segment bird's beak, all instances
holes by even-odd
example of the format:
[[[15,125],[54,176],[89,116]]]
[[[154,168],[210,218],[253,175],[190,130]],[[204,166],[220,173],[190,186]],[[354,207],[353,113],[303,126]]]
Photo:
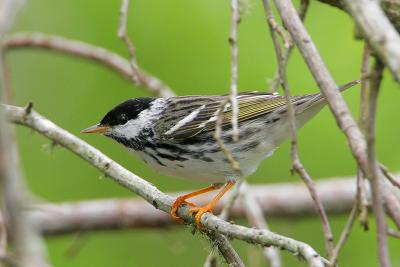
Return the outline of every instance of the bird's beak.
[[[108,130],[112,128],[111,127],[98,124],[93,126],[92,126],[85,129],[80,132],[82,133],[104,133]]]

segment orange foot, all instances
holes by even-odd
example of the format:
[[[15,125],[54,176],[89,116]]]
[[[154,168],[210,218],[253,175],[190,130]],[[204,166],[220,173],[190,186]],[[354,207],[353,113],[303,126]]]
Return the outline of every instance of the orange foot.
[[[195,206],[196,205],[190,202],[186,201],[186,196],[179,196],[175,201],[172,206],[170,213],[173,218],[174,219],[178,222],[180,223],[184,223],[184,220],[178,216],[177,211],[180,206],[183,205]]]
[[[210,205],[205,205],[207,206],[199,207],[194,207],[189,209],[189,212],[194,218],[198,229],[202,229],[203,227],[202,222],[201,224],[201,219],[204,214],[204,213],[211,212],[212,212],[212,206]]]

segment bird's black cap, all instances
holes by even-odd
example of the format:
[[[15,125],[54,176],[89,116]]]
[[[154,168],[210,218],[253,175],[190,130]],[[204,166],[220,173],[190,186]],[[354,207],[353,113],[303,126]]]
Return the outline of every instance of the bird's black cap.
[[[146,97],[142,98],[130,99],[120,104],[115,107],[105,115],[103,119],[101,120],[100,125],[109,126],[123,125],[128,121],[137,118],[139,113],[149,108],[151,104],[156,98]]]

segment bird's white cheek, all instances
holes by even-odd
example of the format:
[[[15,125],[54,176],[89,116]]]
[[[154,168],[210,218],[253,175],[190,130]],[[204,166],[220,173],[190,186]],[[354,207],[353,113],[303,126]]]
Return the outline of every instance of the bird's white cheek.
[[[129,139],[133,138],[138,135],[137,134],[134,130],[134,128],[131,129],[131,128],[119,126],[114,129],[113,130],[113,135],[118,137],[123,138]]]

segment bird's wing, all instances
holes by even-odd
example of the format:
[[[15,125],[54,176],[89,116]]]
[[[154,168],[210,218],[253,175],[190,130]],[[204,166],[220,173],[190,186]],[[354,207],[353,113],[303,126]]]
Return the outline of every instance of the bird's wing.
[[[170,110],[173,108],[167,108],[164,112],[169,113],[168,117],[173,115],[177,118],[169,121],[161,120],[156,123],[156,128],[160,129],[161,124],[163,129],[161,134],[163,138],[180,140],[193,137],[203,132],[215,130],[218,113],[226,97],[217,96],[215,97],[200,98],[192,97],[186,97],[185,102],[189,102],[189,106],[184,106],[184,115],[180,108],[180,103],[183,98],[174,98],[175,105],[172,105],[175,110]],[[246,93],[238,95],[237,99],[239,108],[238,123],[240,123],[275,111],[280,108],[285,108],[286,104],[285,98],[281,96],[267,93]],[[223,111],[222,127],[231,125],[232,109],[230,104],[226,104]],[[292,97],[292,103],[298,102],[301,99],[306,99],[304,95],[300,97]]]

